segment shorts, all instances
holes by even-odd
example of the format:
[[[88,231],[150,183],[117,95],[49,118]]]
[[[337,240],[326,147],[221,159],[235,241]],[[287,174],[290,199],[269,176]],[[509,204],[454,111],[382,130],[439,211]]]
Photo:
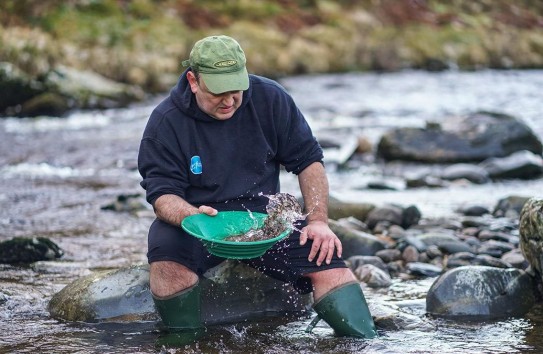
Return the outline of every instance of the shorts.
[[[251,259],[244,259],[240,261],[254,268],[271,277],[292,285],[299,293],[304,294],[310,293],[313,289],[310,279],[302,275],[314,272],[336,268],[347,268],[345,262],[335,254],[329,264],[324,263],[320,266],[316,265],[315,261],[311,262],[307,260],[313,242],[309,239],[304,246],[299,244],[299,231],[293,231],[289,236],[278,242],[260,257]],[[147,255],[149,263],[160,261],[173,261],[185,266],[201,277],[207,270],[220,264],[226,259],[210,254],[200,240],[190,235],[179,227],[171,225],[156,218],[149,230],[148,239],[148,251]],[[296,227],[301,229],[303,225]]]

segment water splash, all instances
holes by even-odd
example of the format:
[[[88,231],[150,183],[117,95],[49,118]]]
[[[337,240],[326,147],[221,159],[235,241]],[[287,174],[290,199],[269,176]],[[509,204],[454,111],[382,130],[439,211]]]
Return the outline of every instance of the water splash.
[[[245,233],[231,236],[225,239],[226,241],[243,242],[247,242],[264,240],[276,237],[289,229],[294,229],[299,231],[295,226],[295,222],[305,219],[307,215],[303,215],[301,205],[293,195],[286,193],[279,193],[272,195],[259,194],[269,199],[266,209],[268,215],[264,222],[263,226],[259,228],[252,228]],[[252,218],[254,218],[250,210],[248,210]]]

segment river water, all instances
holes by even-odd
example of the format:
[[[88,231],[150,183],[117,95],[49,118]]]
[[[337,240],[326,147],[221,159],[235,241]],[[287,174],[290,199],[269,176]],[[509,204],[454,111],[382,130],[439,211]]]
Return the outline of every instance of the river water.
[[[460,322],[426,318],[424,297],[433,279],[405,280],[396,279],[388,290],[364,290],[369,303],[378,298],[398,304],[406,311],[431,321],[435,330],[416,329],[382,332],[378,338],[370,341],[334,338],[330,329],[321,323],[311,336],[303,332],[310,318],[283,318],[211,328],[203,340],[177,349],[161,349],[156,342],[159,334],[155,323],[91,324],[63,322],[50,318],[46,307],[52,295],[77,278],[102,269],[112,269],[146,262],[146,234],[152,218],[150,209],[137,214],[114,212],[100,209],[122,194],[142,193],[136,163],[138,144],[147,118],[160,97],[125,109],[73,113],[66,118],[48,117],[33,119],[0,119],[0,242],[16,236],[47,236],[66,252],[60,261],[39,262],[27,267],[0,265],[0,353],[54,352],[59,353],[150,353],[158,352],[207,353],[507,353],[543,352],[543,339],[538,329],[543,325],[543,309],[538,305],[525,317],[485,322]],[[442,121],[449,116],[486,110],[512,114],[526,121],[539,136],[543,138],[543,71],[492,71],[431,73],[415,71],[378,74],[374,73],[292,77],[282,80],[308,118],[317,136],[351,137],[361,135],[374,144],[386,129],[399,126],[424,126],[426,121]],[[511,181],[481,185],[461,184],[442,189],[399,189],[395,191],[373,190],[362,187],[370,180],[399,178],[404,168],[367,158],[352,162],[342,169],[327,163],[332,196],[347,201],[380,203],[391,202],[417,205],[425,218],[451,216],[462,203],[475,203],[492,208],[500,198],[511,195],[541,196],[543,180]],[[285,174],[281,176],[283,191],[298,195],[296,178]]]

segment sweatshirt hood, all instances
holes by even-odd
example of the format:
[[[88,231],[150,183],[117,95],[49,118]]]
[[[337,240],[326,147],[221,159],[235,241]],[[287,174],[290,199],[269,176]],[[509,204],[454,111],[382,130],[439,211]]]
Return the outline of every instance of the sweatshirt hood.
[[[218,121],[216,119],[203,112],[198,106],[194,95],[191,90],[187,77],[187,72],[191,69],[189,68],[183,72],[174,88],[170,92],[170,97],[177,108],[188,116],[196,120],[203,121],[214,122]],[[252,83],[252,75],[249,74],[250,82],[249,89],[243,92],[243,98],[241,106],[236,111],[234,115],[231,119],[235,118],[246,104],[249,102],[251,96],[252,88],[251,81]]]

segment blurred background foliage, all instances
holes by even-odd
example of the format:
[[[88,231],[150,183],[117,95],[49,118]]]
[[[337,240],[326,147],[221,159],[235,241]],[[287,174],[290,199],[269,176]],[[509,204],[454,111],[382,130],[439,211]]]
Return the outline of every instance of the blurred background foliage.
[[[183,69],[179,63],[188,56],[192,44],[203,36],[222,33],[236,37],[246,51],[250,72],[277,78],[284,75],[371,70],[390,71],[412,68],[431,70],[454,68],[473,70],[484,68],[543,68],[543,0],[402,0],[228,0],[2,0],[0,4],[0,62],[10,62],[30,76],[39,77],[58,65],[93,71],[116,81],[140,86],[148,92],[165,91]]]

